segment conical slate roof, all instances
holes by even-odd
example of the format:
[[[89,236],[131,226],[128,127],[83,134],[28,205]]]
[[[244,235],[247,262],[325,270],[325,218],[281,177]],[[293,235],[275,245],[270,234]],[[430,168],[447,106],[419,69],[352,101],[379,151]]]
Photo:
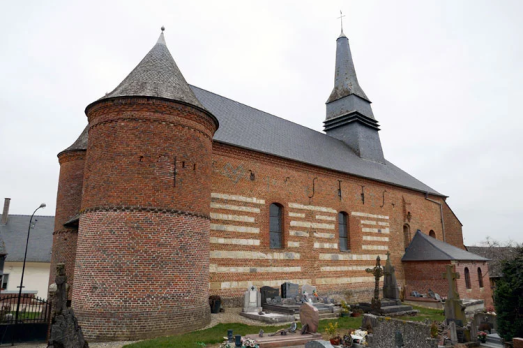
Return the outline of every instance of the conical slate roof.
[[[177,66],[166,45],[162,27],[162,32],[156,44],[129,75],[111,92],[98,100],[102,100],[110,98],[135,96],[156,97],[170,99],[185,102],[203,108],[202,104],[197,99]]]
[[[72,151],[84,151],[87,149],[88,137],[88,125],[87,125],[82,132],[75,142],[70,146],[59,153],[58,156],[63,153],[65,152]]]
[[[454,261],[488,261],[489,259],[480,256],[464,250],[424,234],[418,230],[407,248],[402,260],[403,261],[447,261],[445,260]]]
[[[366,100],[366,101],[370,101],[360,86],[357,78],[348,39],[342,31],[336,42],[337,42],[336,56],[335,79],[335,85],[327,102],[329,103],[347,96],[353,94]]]

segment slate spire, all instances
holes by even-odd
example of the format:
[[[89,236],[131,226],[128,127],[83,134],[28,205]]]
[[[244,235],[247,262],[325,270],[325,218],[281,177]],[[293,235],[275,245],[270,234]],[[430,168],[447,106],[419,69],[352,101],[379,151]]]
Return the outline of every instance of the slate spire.
[[[140,96],[164,98],[188,103],[203,109],[202,105],[198,100],[189,86],[170,53],[167,47],[164,36],[164,27],[162,27],[162,31],[155,45],[135,68],[114,90],[103,97],[100,100],[111,98],[120,97]]]
[[[342,30],[336,41],[336,58],[334,87],[326,103],[327,112],[324,127],[326,134],[344,142],[360,157],[376,162],[386,164],[378,135],[379,125],[374,117],[370,101],[358,82],[348,38]]]

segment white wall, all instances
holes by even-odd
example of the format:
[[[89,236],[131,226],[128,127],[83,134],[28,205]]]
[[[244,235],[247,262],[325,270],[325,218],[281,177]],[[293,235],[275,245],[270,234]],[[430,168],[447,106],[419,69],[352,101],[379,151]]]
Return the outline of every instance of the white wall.
[[[37,291],[36,296],[47,299],[50,271],[50,263],[26,262],[24,277],[24,284],[23,292],[32,291],[32,292]],[[5,262],[4,269],[4,274],[10,274],[6,291],[13,292],[18,292],[20,283],[23,263],[21,262]]]

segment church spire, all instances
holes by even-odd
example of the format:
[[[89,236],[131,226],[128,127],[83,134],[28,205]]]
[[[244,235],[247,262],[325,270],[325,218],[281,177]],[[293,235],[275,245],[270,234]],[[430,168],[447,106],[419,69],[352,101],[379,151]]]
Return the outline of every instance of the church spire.
[[[384,164],[385,162],[378,132],[380,127],[374,117],[370,101],[358,82],[348,39],[343,32],[343,28],[336,42],[336,61],[334,87],[326,103],[327,114],[324,123],[324,129],[326,134],[344,142],[361,158]]]

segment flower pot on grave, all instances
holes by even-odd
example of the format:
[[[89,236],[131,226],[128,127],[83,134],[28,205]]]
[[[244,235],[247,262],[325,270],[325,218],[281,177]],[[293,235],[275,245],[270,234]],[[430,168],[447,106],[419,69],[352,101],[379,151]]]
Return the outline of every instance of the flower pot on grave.
[[[339,345],[340,343],[340,338],[338,337],[336,338],[332,338],[330,339],[330,343],[333,345]]]
[[[342,317],[349,317],[349,313],[347,312],[341,312],[340,315]]]
[[[353,317],[360,317],[361,315],[361,313],[359,312],[352,312],[351,315]]]

